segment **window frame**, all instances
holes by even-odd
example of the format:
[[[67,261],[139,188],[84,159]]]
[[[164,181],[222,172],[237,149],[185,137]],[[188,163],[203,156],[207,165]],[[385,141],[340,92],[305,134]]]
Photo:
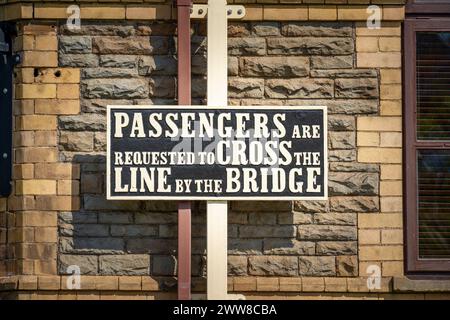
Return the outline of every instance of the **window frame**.
[[[416,81],[416,33],[422,31],[450,31],[450,18],[434,18],[430,19],[410,18],[406,18],[404,25],[404,125],[405,130],[404,141],[404,185],[405,195],[404,199],[405,213],[405,263],[405,274],[427,274],[446,275],[450,274],[450,259],[419,259],[418,242],[418,210],[417,203],[418,199],[417,182],[417,149],[450,149],[450,141],[420,141],[416,139],[417,126]]]

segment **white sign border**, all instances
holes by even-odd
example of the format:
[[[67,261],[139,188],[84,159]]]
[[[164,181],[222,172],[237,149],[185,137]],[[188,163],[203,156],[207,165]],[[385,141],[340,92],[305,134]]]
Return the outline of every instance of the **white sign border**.
[[[112,105],[107,105],[107,130],[106,179],[106,196],[107,200],[162,200],[186,200],[209,201],[213,200],[220,201],[281,201],[328,200],[328,127],[327,106],[229,106],[213,107],[201,105]],[[295,197],[290,196],[286,197],[280,196],[266,196],[262,197],[249,195],[245,197],[241,196],[220,196],[214,197],[182,196],[112,196],[110,188],[110,131],[111,109],[169,109],[169,108],[192,110],[201,109],[224,110],[250,110],[248,109],[277,110],[278,107],[280,111],[285,110],[323,110],[323,122],[324,140],[323,144],[324,148],[323,153],[325,161],[324,168],[324,195],[321,197],[305,197],[301,196]]]

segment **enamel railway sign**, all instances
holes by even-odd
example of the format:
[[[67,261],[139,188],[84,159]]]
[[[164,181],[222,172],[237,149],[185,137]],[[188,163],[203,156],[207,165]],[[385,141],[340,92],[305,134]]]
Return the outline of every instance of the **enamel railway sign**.
[[[326,107],[234,107],[212,108],[204,106],[107,106],[107,199],[162,200],[168,199],[191,200],[318,200],[327,199],[327,116]]]

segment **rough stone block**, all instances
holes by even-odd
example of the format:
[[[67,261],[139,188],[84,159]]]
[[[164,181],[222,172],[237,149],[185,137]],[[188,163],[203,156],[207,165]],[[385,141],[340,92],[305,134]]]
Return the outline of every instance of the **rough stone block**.
[[[358,274],[358,258],[355,254],[355,256],[340,256],[336,257],[337,276],[344,277],[348,277],[357,276]]]
[[[250,256],[249,259],[249,273],[252,275],[268,276],[272,275],[289,276],[293,276],[298,275],[298,261],[296,257],[282,256]]]
[[[168,37],[154,36],[149,37],[139,36],[126,38],[118,37],[97,37],[93,38],[92,49],[93,53],[108,54],[121,54],[125,53],[130,54],[167,54],[169,49]]]
[[[83,36],[76,36],[70,35],[72,36],[59,36],[59,48],[60,52],[68,54],[75,54],[90,53],[92,50],[92,42],[91,37]]]
[[[357,78],[353,79],[335,79],[335,94],[337,98],[349,98],[372,99],[378,97],[378,83],[377,79],[367,78]]]
[[[99,64],[99,59],[98,55],[94,54],[61,54],[63,53],[59,54],[59,65],[63,67],[97,67]]]
[[[111,235],[113,236],[124,237],[139,237],[156,236],[158,233],[158,229],[156,226],[140,225],[112,225],[111,228]]]
[[[100,274],[105,275],[145,275],[149,274],[150,262],[150,257],[147,255],[128,254],[126,255],[105,255],[99,257],[99,270]]]
[[[175,78],[171,77],[169,77],[155,76],[150,79],[150,88],[149,93],[150,97],[161,98],[171,98],[175,97],[175,91],[176,87]]]
[[[228,256],[228,275],[234,275],[239,276],[248,274],[248,264],[247,257],[243,256]]]
[[[331,211],[338,212],[379,212],[379,199],[376,197],[371,197],[355,196],[353,197],[331,197],[330,202]]]
[[[329,98],[333,96],[334,92],[334,85],[332,80],[326,79],[270,79],[266,81],[266,97],[280,99],[286,98],[290,99],[307,98]]]
[[[152,256],[152,275],[163,276],[173,276],[177,274],[177,261],[175,257],[174,256],[166,255],[154,255],[156,256]]]
[[[327,240],[325,241],[334,240],[357,240],[357,235],[356,228],[352,226],[337,226],[315,225],[299,225],[298,228],[298,232],[297,237],[301,240]]]
[[[329,143],[329,148],[332,149],[354,149],[355,147],[355,133],[353,132],[339,132],[331,131],[328,133]]]
[[[245,238],[287,238],[295,236],[295,230],[296,230],[294,226],[239,226],[239,233],[240,237]]]
[[[250,79],[248,78],[241,78],[233,77],[228,79],[228,83],[229,97],[234,98],[262,98],[264,93],[264,80],[255,78]]]
[[[349,241],[326,241],[322,242],[317,242],[316,250],[318,255],[353,255],[357,254],[357,242]]]
[[[315,243],[306,241],[298,241],[294,239],[264,239],[264,254],[269,255],[315,255]]]
[[[265,37],[270,36],[279,36],[280,34],[280,30],[279,23],[277,22],[256,22],[251,24],[251,31],[253,35]]]
[[[354,50],[352,38],[340,38],[318,37],[301,37],[297,38],[267,38],[267,48],[268,54],[275,55],[302,55],[306,54],[317,55],[339,55],[352,54]]]
[[[263,246],[263,241],[260,239],[229,239],[228,242],[228,254],[235,255],[253,255],[262,254]]]
[[[357,216],[356,213],[317,213],[315,214],[314,215],[314,221],[316,224],[333,225],[356,225],[357,220]]]
[[[80,272],[84,275],[93,274],[98,274],[98,257],[93,255],[75,255],[59,254],[58,257],[59,260],[58,269],[59,274],[73,274],[67,269],[71,266],[76,266],[80,268]]]
[[[353,29],[351,24],[346,22],[322,22],[289,22],[283,23],[281,28],[283,36],[298,37],[305,37],[309,36],[316,37],[351,37],[353,33]]]
[[[309,59],[305,57],[249,57],[240,59],[240,65],[241,75],[245,76],[270,77],[303,77],[309,75]]]
[[[256,37],[247,37],[245,38],[232,38],[228,39],[228,51],[229,55],[266,55],[266,42],[264,38]]]
[[[142,79],[124,79],[120,81],[107,79],[97,80],[99,79],[90,79],[83,82],[81,86],[82,94],[83,97],[92,99],[93,98],[111,99],[129,98],[127,99],[136,98],[148,98],[149,94],[149,90],[148,83]]]
[[[378,193],[379,183],[379,178],[378,174],[374,173],[352,172],[330,172],[329,177],[329,187],[330,195],[375,195]]]
[[[132,68],[136,67],[137,63],[138,56],[134,55],[119,55],[113,54],[115,55],[101,55],[100,58],[100,66],[107,68]]]
[[[336,274],[335,257],[306,256],[304,257],[299,257],[299,271],[300,275],[305,276],[328,276]]]
[[[79,132],[61,131],[60,136],[59,143],[63,150],[68,151],[84,151],[86,152],[93,151],[93,143],[94,133],[90,132]]]

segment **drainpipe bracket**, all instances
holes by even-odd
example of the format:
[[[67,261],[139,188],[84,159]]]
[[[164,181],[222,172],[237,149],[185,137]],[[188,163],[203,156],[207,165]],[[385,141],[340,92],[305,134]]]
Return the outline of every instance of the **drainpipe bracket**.
[[[242,5],[227,5],[227,15],[228,19],[243,19],[246,13],[245,7]]]
[[[235,20],[244,18],[245,14],[246,14],[245,7],[242,5],[228,5],[226,6],[227,14],[227,18],[230,19],[235,19]],[[203,19],[206,17],[208,9],[208,5],[204,4],[195,4],[191,6],[191,11],[190,18],[193,19]]]
[[[193,19],[202,19],[206,18],[208,5],[202,4],[193,4],[191,8],[190,18]]]

